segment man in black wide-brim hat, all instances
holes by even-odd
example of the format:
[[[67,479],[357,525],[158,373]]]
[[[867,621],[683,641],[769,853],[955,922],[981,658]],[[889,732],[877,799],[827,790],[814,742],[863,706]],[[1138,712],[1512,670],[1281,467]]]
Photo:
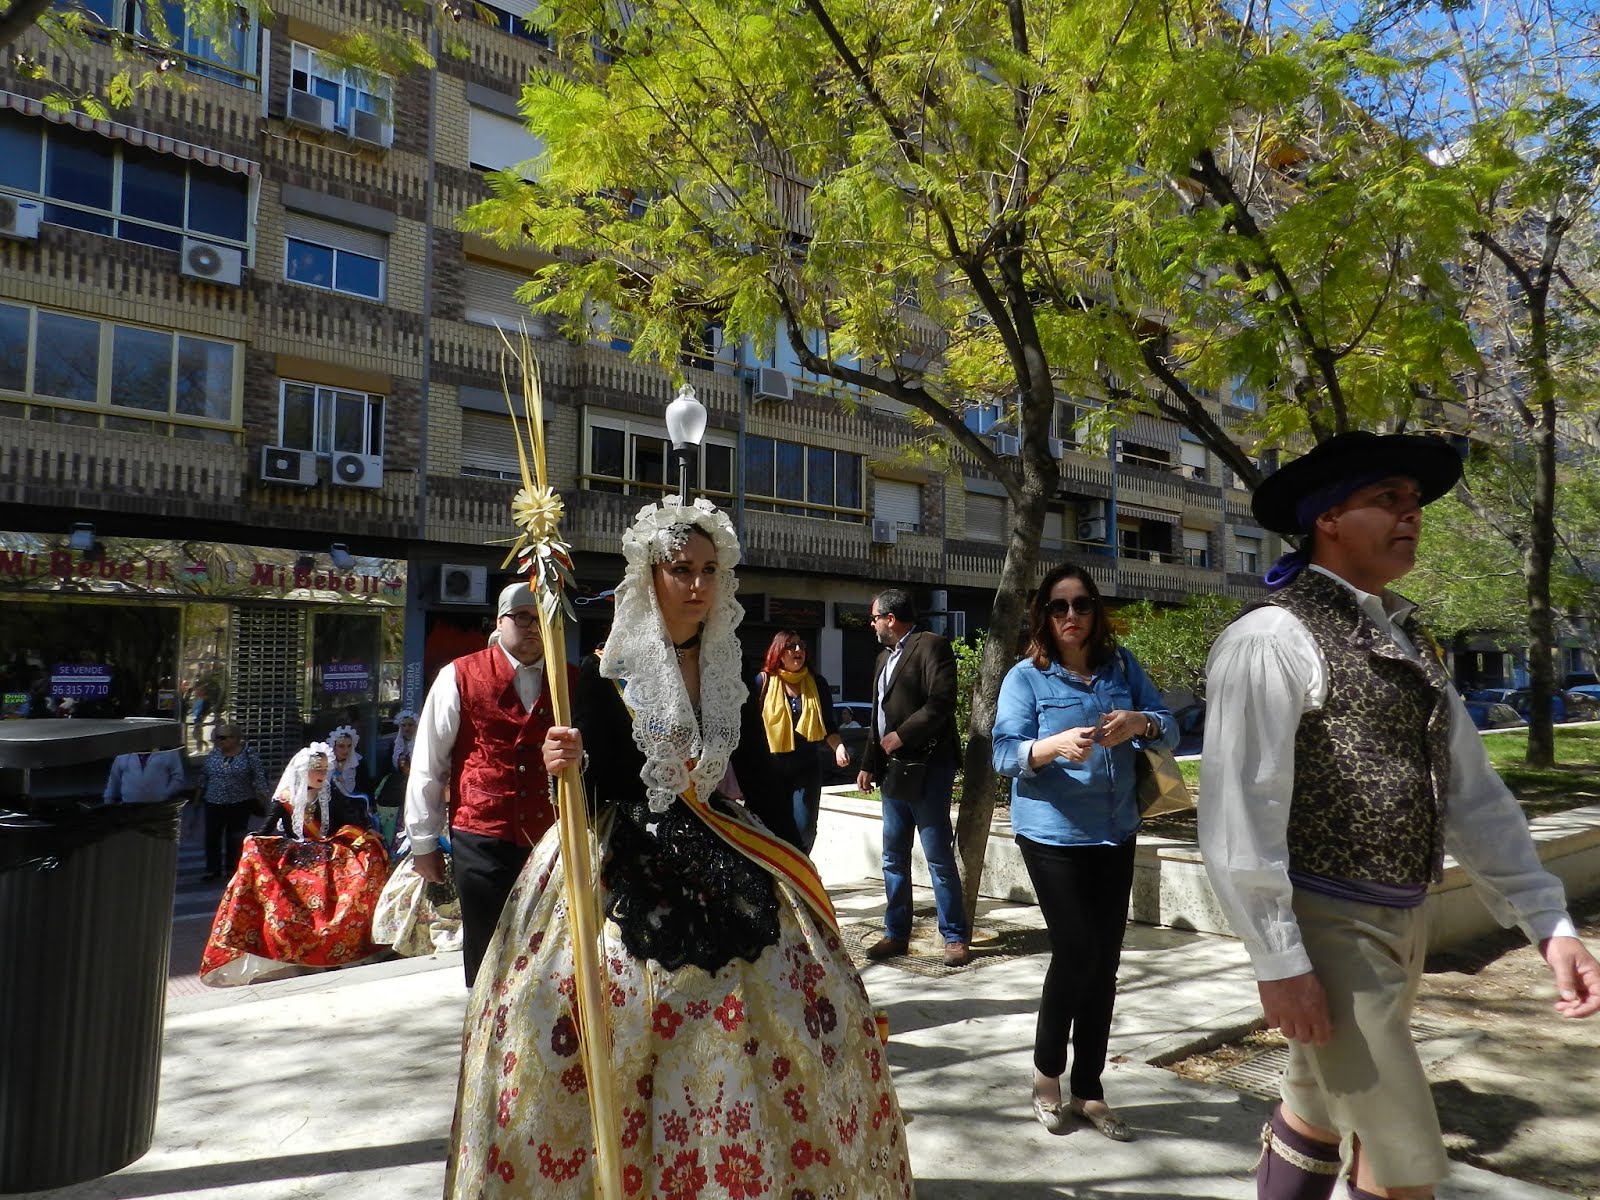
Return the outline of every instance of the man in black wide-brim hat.
[[[1600,1009],[1600,967],[1575,934],[1560,881],[1543,869],[1517,802],[1490,766],[1481,742],[1410,602],[1387,587],[1414,566],[1423,506],[1450,490],[1461,476],[1461,459],[1449,443],[1435,437],[1354,432],[1335,436],[1267,478],[1254,494],[1253,510],[1261,526],[1303,542],[1267,575],[1272,597],[1239,617],[1219,638],[1209,658],[1199,842],[1219,902],[1251,955],[1266,1019],[1290,1040],[1290,1059],[1256,1173],[1259,1200],[1326,1200],[1337,1182],[1342,1137],[1351,1145],[1350,1196],[1428,1200],[1448,1167],[1430,1089],[1408,1027],[1428,941],[1422,904],[1447,850],[1468,868],[1501,923],[1519,923],[1554,973],[1561,1016],[1586,1017]]]

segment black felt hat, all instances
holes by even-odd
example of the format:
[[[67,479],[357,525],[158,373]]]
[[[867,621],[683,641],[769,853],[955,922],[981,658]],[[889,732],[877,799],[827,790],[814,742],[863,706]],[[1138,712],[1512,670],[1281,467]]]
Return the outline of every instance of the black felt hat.
[[[1463,474],[1461,455],[1450,442],[1435,436],[1400,434],[1382,435],[1367,431],[1354,431],[1335,435],[1267,477],[1254,492],[1251,508],[1260,526],[1278,534],[1297,534],[1305,531],[1296,511],[1302,499],[1343,479],[1360,475],[1377,480],[1394,474],[1417,480],[1425,505],[1451,490]]]

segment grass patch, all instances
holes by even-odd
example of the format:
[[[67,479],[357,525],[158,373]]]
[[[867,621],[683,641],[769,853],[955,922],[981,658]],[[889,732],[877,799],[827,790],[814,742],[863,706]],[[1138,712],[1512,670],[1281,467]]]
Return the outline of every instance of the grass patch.
[[[1491,762],[1521,803],[1530,818],[1600,803],[1600,726],[1572,727],[1555,726],[1555,765],[1551,767],[1532,767],[1526,761],[1528,735],[1525,730],[1498,733],[1483,740]]]

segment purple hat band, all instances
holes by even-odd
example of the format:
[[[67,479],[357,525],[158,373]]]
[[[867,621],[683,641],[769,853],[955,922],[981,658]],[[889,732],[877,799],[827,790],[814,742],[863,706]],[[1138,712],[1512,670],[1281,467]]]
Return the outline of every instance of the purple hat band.
[[[1376,469],[1341,478],[1305,495],[1295,506],[1295,515],[1299,533],[1310,534],[1317,518],[1363,488],[1392,476],[1395,472],[1385,469]],[[1309,549],[1302,548],[1285,553],[1269,568],[1262,580],[1269,590],[1276,591],[1290,584],[1310,561]]]

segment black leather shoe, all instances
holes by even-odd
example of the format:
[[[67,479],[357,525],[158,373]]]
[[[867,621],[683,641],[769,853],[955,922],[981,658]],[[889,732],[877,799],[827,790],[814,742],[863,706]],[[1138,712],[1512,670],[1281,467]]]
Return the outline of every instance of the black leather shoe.
[[[944,965],[953,968],[964,966],[971,960],[971,953],[966,943],[958,941],[952,941],[945,944],[943,954]]]
[[[866,950],[866,957],[872,961],[879,961],[906,954],[908,950],[908,940],[884,936]]]

